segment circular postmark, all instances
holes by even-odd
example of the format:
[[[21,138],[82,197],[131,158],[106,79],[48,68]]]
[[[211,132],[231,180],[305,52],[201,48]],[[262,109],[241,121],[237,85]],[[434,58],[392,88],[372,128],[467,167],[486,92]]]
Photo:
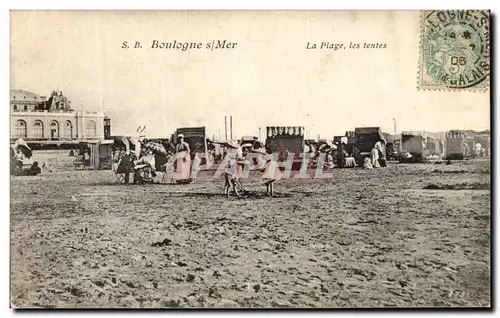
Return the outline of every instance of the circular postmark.
[[[433,86],[439,86],[457,89],[461,89],[480,86],[485,88],[490,71],[490,49],[489,44],[490,36],[489,27],[490,17],[488,11],[461,10],[446,10],[444,11],[433,11],[425,13],[423,36],[423,65],[426,78],[433,82]]]

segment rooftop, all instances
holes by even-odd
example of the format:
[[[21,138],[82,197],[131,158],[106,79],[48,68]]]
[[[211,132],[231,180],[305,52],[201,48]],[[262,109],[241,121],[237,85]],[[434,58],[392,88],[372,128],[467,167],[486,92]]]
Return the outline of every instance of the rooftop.
[[[41,96],[32,92],[26,91],[27,90],[15,89],[11,89],[10,92],[10,100],[13,101],[43,101],[47,98],[45,96]]]

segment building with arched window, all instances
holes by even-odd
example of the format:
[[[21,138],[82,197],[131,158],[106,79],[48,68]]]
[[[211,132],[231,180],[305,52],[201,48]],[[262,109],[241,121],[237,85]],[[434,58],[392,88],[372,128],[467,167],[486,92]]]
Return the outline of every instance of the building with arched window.
[[[15,121],[14,132],[14,137],[17,138],[26,138],[27,136],[27,122],[22,119],[18,119]]]
[[[50,123],[50,139],[55,140],[59,139],[60,134],[59,133],[59,124],[57,120],[52,120]]]
[[[70,108],[71,102],[61,93],[52,92],[49,99],[24,90],[11,90],[10,98],[11,110],[10,114],[11,122],[11,141],[23,137],[28,143],[47,144],[76,144],[82,141],[101,140],[105,139],[105,126],[108,135],[110,132],[110,120],[101,112],[76,111]]]
[[[96,122],[92,120],[88,120],[86,124],[86,135],[89,136],[95,136],[97,132],[96,131]]]
[[[65,127],[64,135],[72,139],[73,137],[73,125],[71,121],[67,119],[64,127]]]
[[[42,139],[44,138],[44,126],[42,121],[40,120],[36,120],[34,121],[33,134],[33,138],[37,138]]]

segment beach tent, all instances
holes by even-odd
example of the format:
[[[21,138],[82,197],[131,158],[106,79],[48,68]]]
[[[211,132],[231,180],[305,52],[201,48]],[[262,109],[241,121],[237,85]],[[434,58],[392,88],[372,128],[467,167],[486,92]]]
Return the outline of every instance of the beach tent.
[[[359,127],[355,129],[355,146],[360,152],[361,156],[369,155],[374,146],[377,141],[384,139],[382,132],[380,127]]]
[[[89,162],[88,164],[91,169],[98,170],[107,170],[111,169],[112,165],[113,152],[113,148],[114,140],[101,140],[99,141],[91,141],[84,143],[86,147],[89,152]]]
[[[402,148],[403,152],[409,152],[412,156],[420,158],[424,158],[428,155],[427,146],[427,140],[425,132],[416,132],[408,131],[402,133]]]
[[[304,146],[304,127],[300,126],[270,126],[266,128],[267,136],[266,141],[266,145],[269,146],[272,152],[280,152],[286,149],[290,152],[295,154],[299,154],[303,152]]]
[[[446,158],[456,160],[463,160],[465,156],[465,133],[461,131],[457,130],[450,130],[446,135]]]
[[[274,153],[282,153],[286,150],[290,153],[294,153],[294,161],[292,165],[292,170],[299,170],[301,166],[302,162],[299,156],[303,153],[305,144],[304,137],[304,130],[305,130],[303,126],[268,126],[266,129],[266,146]]]

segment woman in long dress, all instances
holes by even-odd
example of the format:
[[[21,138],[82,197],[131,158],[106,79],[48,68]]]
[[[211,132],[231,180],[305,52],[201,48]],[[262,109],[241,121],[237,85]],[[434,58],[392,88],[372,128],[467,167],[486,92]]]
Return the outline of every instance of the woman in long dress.
[[[373,168],[380,168],[379,159],[379,154],[378,150],[374,147],[371,151],[371,164]]]
[[[374,147],[371,151],[371,163],[374,169],[375,168],[379,168],[381,167],[380,162],[381,159],[385,160],[384,152],[383,148],[382,141],[377,141],[374,146]]]
[[[176,170],[177,178],[176,182],[180,183],[184,183],[191,182],[190,173],[191,175],[191,157],[190,148],[188,143],[184,141],[184,135],[180,134],[179,133],[178,138],[179,142],[176,147]]]

